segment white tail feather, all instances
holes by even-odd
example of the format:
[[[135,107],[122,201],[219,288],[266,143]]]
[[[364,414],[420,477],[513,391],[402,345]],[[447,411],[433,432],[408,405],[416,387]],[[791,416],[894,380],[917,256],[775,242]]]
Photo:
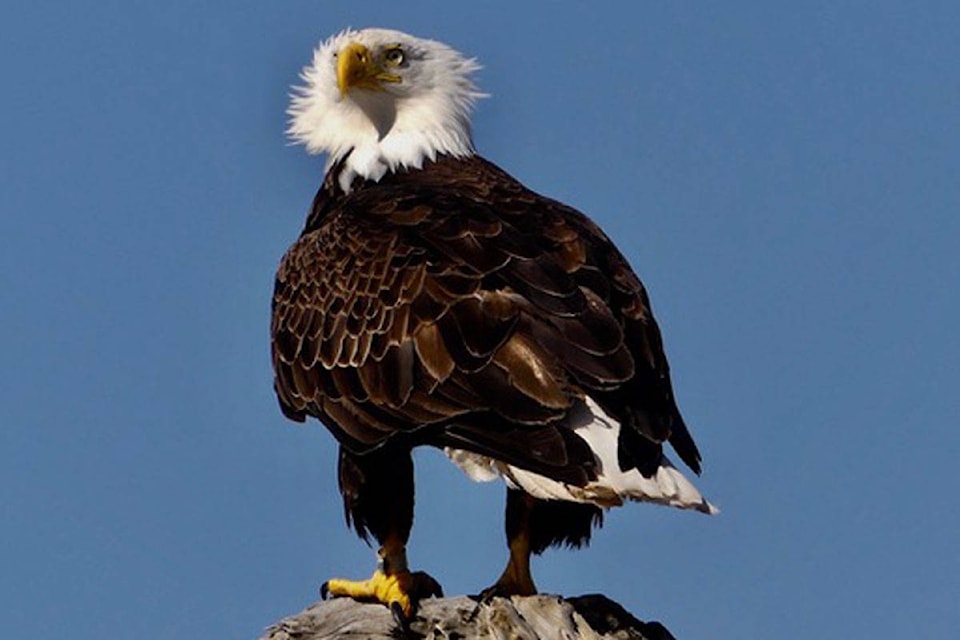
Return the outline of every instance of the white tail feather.
[[[655,474],[647,479],[636,469],[622,471],[619,466],[617,452],[620,424],[605,413],[589,396],[587,402],[592,418],[583,425],[574,430],[588,445],[595,455],[598,472],[597,479],[581,487],[562,482],[480,455],[456,449],[447,448],[446,453],[472,480],[489,481],[501,476],[509,486],[521,489],[538,498],[548,500],[561,500],[594,504],[604,507],[619,506],[626,500],[652,502],[684,509],[693,509],[711,515],[718,510],[706,500],[689,480],[664,456]]]

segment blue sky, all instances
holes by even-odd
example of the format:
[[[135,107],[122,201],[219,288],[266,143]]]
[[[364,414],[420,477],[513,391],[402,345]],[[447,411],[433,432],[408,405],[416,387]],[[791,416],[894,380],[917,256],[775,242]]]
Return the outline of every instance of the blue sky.
[[[587,551],[551,551],[534,563],[540,589],[570,595],[602,591],[643,619],[661,619],[680,640],[742,638],[956,637],[960,629],[960,514],[957,491],[960,282],[960,9],[953,3],[596,3],[292,2],[111,2],[4,4],[0,64],[5,90],[0,106],[0,420],[0,625],[42,637],[97,638],[116,633],[155,638],[255,638],[263,627],[313,601],[319,583],[331,575],[364,576],[373,568],[373,552],[345,528],[335,481],[335,444],[323,427],[285,422],[272,395],[268,344],[269,300],[276,263],[298,232],[321,176],[322,162],[284,141],[286,97],[317,41],[346,26],[385,26],[439,39],[481,59],[480,85],[491,94],[476,110],[475,135],[479,150],[533,188],[587,211],[615,238],[647,284],[664,333],[679,399],[706,459],[700,487],[724,510],[716,519],[638,504],[612,512]],[[410,563],[433,573],[451,594],[474,593],[495,580],[507,556],[502,535],[503,487],[472,484],[433,450],[418,453],[418,507]]]

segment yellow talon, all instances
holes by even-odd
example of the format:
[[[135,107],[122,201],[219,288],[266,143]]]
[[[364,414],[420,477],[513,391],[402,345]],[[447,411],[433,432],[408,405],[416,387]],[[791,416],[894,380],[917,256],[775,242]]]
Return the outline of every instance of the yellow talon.
[[[427,597],[443,597],[442,589],[435,579],[422,571],[410,572],[407,568],[405,553],[402,546],[389,551],[382,547],[378,553],[379,565],[371,578],[361,581],[355,581],[336,578],[324,583],[321,588],[321,597],[349,597],[359,601],[378,602],[385,605],[393,611],[395,616],[403,614],[398,621],[402,626],[412,619],[420,600]]]
[[[411,600],[408,594],[412,583],[410,571],[405,571],[390,575],[386,575],[378,569],[370,579],[362,581],[353,581],[341,579],[332,579],[327,582],[326,589],[331,596],[338,597],[343,596],[360,600],[380,602],[389,606],[394,603],[398,603],[402,609],[405,616],[410,617],[413,609]]]

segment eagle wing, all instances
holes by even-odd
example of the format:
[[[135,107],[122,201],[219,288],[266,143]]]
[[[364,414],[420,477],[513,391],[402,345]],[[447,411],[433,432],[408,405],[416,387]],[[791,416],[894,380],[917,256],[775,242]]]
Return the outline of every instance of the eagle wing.
[[[625,425],[638,456],[659,461],[660,442],[670,439],[683,459],[698,472],[700,459],[673,401],[667,366],[645,291],[622,255],[593,223],[577,211],[529,191],[494,166],[478,159],[434,164],[431,170],[398,174],[334,200],[318,196],[308,228],[281,261],[273,299],[272,346],[276,391],[285,415],[300,422],[308,415],[319,417],[347,448],[360,453],[397,439],[468,449],[565,481],[582,484],[591,477],[591,452],[564,424],[587,394]]]

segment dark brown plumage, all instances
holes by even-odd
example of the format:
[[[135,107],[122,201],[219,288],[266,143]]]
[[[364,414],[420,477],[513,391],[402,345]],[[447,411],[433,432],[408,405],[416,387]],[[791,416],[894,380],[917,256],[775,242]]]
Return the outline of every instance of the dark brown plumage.
[[[412,477],[407,484],[409,449],[422,444],[472,451],[579,487],[596,477],[595,459],[587,444],[571,431],[583,410],[585,393],[620,424],[619,465],[651,475],[661,462],[662,443],[669,441],[685,463],[699,474],[701,457],[676,407],[659,332],[642,285],[623,256],[595,224],[578,211],[530,191],[494,165],[478,157],[458,158],[442,156],[418,170],[391,172],[378,182],[356,180],[349,194],[337,186],[342,160],[330,170],[315,200],[304,231],[282,260],[273,295],[272,350],[276,391],[283,413],[297,422],[314,415],[332,431],[345,451],[339,476],[349,518],[360,532],[380,536],[361,497],[365,462],[396,458],[396,481],[409,488],[412,510]],[[599,514],[597,507],[572,505],[569,517],[588,524],[538,538],[538,552],[550,542],[580,543],[589,537],[589,523]]]

